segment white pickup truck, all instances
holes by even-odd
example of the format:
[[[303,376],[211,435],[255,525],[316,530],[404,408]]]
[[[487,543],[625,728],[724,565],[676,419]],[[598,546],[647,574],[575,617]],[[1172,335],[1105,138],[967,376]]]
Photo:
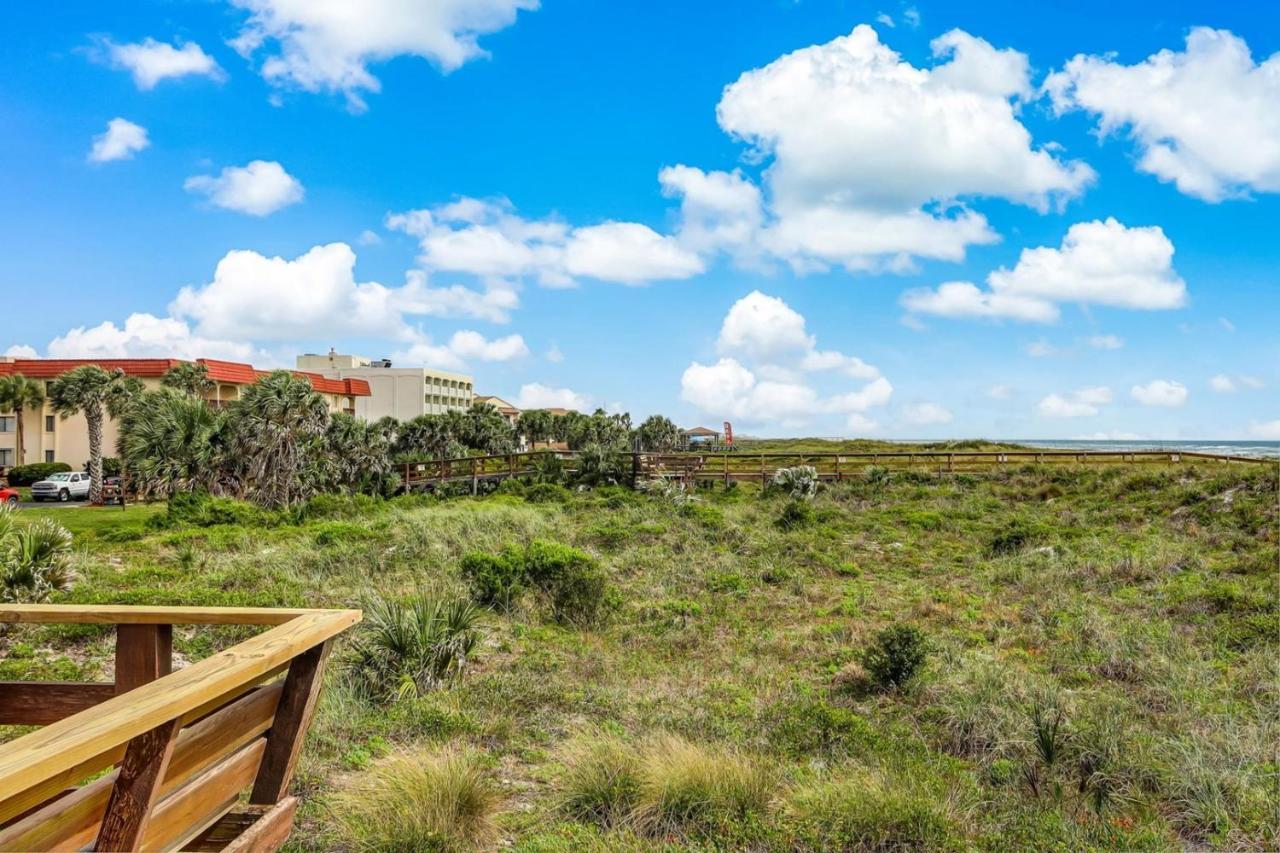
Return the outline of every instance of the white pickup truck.
[[[59,472],[51,475],[45,479],[38,481],[31,486],[31,495],[33,501],[55,500],[65,502],[73,499],[86,499],[89,494],[91,482],[89,473],[84,472]]]

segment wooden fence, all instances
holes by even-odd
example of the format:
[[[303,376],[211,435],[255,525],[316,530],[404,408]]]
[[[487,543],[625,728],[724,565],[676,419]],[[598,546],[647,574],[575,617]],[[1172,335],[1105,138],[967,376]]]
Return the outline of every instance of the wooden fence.
[[[360,611],[232,608],[0,605],[0,622],[98,624],[115,625],[115,681],[92,683],[24,681],[0,682],[0,723],[43,727],[0,746],[0,851],[97,850],[276,851],[290,834],[297,802],[287,791],[320,690],[324,668],[334,638],[360,620]],[[273,626],[254,637],[178,671],[171,671],[173,624]]]
[[[689,482],[765,482],[782,468],[806,465],[814,467],[822,481],[837,482],[872,465],[893,468],[919,468],[947,472],[1036,464],[1182,464],[1198,462],[1257,464],[1278,464],[1274,459],[1179,451],[1087,451],[1065,450],[967,451],[902,451],[855,453],[756,453],[741,451],[730,453],[620,453],[624,477],[632,483],[649,479],[666,478]],[[538,459],[552,453],[561,458],[567,472],[576,470],[578,453],[570,451],[537,451],[521,453],[403,462],[402,477],[406,490],[432,488],[448,483],[467,483],[475,493],[480,483],[536,473]]]

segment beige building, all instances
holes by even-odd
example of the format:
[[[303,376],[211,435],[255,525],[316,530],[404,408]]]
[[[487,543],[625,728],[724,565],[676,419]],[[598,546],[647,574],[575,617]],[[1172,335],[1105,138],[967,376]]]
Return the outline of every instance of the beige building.
[[[23,460],[16,459],[16,416],[11,412],[0,413],[0,471],[21,464],[40,462],[63,462],[77,469],[85,465],[89,456],[87,423],[81,413],[65,419],[56,415],[47,399],[49,384],[63,373],[85,364],[94,364],[108,370],[121,369],[128,375],[138,378],[148,390],[159,388],[163,374],[183,361],[178,359],[26,359],[0,357],[0,376],[19,374],[45,384],[46,400],[40,409],[23,412]],[[239,398],[242,389],[269,373],[247,364],[199,358],[216,386],[204,396],[211,405],[219,407]],[[369,386],[360,379],[334,380],[312,373],[295,371],[296,375],[306,378],[325,399],[331,412],[355,413],[357,401],[369,397]],[[104,456],[114,456],[118,432],[117,424],[107,417],[103,438]]]
[[[482,404],[491,406],[497,410],[511,427],[515,427],[521,414],[521,410],[502,398],[495,396],[485,396],[483,395],[474,397],[474,402],[478,404]]]
[[[473,378],[468,375],[425,368],[396,368],[387,359],[375,360],[331,351],[328,355],[306,354],[296,357],[296,367],[302,371],[313,371],[336,380],[358,379],[368,383],[370,395],[357,400],[355,410],[357,416],[372,421],[388,416],[405,421],[424,414],[440,414],[450,411],[466,411],[474,400]]]

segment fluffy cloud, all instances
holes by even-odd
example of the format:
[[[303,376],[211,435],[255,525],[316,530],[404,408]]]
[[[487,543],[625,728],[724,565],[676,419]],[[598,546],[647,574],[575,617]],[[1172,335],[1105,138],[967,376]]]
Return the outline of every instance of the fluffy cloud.
[[[903,411],[904,420],[909,424],[917,426],[936,425],[950,423],[953,418],[952,413],[942,405],[930,402],[923,402],[907,406]]]
[[[1131,388],[1130,394],[1132,398],[1143,405],[1163,407],[1180,407],[1186,402],[1188,395],[1188,389],[1179,382],[1167,380],[1154,380],[1144,385],[1136,385]]]
[[[293,86],[312,92],[343,92],[353,109],[363,109],[362,93],[380,91],[380,84],[367,65],[405,54],[430,60],[447,73],[484,54],[477,38],[512,25],[519,10],[537,9],[538,0],[365,0],[357,4],[335,0],[231,0],[250,14],[232,46],[247,57],[261,50],[265,57],[260,71],[274,85]]]
[[[211,203],[219,207],[256,216],[264,216],[302,200],[304,193],[303,185],[275,161],[255,160],[242,167],[225,167],[218,176],[205,175],[189,177],[184,184],[186,191],[205,195]]]
[[[799,426],[820,415],[851,415],[888,403],[893,387],[874,367],[856,357],[832,350],[818,350],[815,337],[807,332],[805,318],[780,299],[754,291],[731,305],[721,326],[717,347],[722,356],[715,364],[705,365],[694,360],[681,376],[681,398],[710,414],[741,419],[753,423],[777,423],[787,426]],[[835,372],[866,382],[861,388],[824,397],[806,382],[803,374],[822,371]],[[850,429],[866,431],[865,423],[858,421]]]
[[[1097,387],[1081,388],[1067,395],[1049,394],[1040,401],[1037,408],[1042,416],[1056,418],[1071,418],[1096,416],[1099,412],[1099,407],[1112,402],[1114,395],[1109,387]]]
[[[739,172],[705,171],[689,166],[680,165],[662,169],[658,176],[664,195],[681,199],[680,220],[677,235],[682,243],[697,252],[732,251],[738,259],[749,260],[764,220],[764,206],[760,189]]]
[[[1091,347],[1096,349],[1113,350],[1123,348],[1124,344],[1124,340],[1113,334],[1107,334],[1105,335],[1095,335],[1089,338],[1088,342]]]
[[[394,353],[392,359],[394,363],[424,364],[438,368],[460,370],[465,369],[468,363],[477,361],[494,362],[505,362],[519,359],[529,355],[529,349],[522,336],[515,334],[491,340],[473,330],[456,331],[446,344],[435,344],[429,337],[418,332],[413,333],[414,342],[409,346]]]
[[[447,205],[389,215],[386,226],[418,238],[421,251],[419,261],[428,269],[471,274],[483,278],[530,278],[548,287],[573,286],[579,276],[630,285],[665,279],[684,279],[704,271],[701,258],[675,240],[638,223],[614,222],[576,228],[554,219],[528,220],[516,214],[510,201],[463,198]]]
[[[1280,419],[1267,422],[1251,422],[1249,429],[1250,436],[1255,439],[1280,441]]]
[[[513,402],[516,407],[522,409],[562,408],[585,412],[592,408],[589,398],[568,388],[558,388],[535,382],[522,385],[518,394]]]
[[[1187,36],[1184,51],[1163,50],[1134,65],[1122,65],[1112,56],[1075,56],[1062,70],[1049,76],[1044,84],[1058,113],[1078,108],[1097,116],[1100,135],[1127,128],[1139,151],[1138,168],[1176,186],[1182,193],[1213,202],[1254,192],[1280,192],[1280,98],[1280,52],[1256,65],[1245,41],[1228,31],[1196,26]]]
[[[5,350],[4,355],[13,358],[38,358],[38,352],[35,348],[25,344],[23,345],[11,345]]]
[[[205,337],[194,332],[187,322],[170,317],[159,317],[146,313],[134,313],[128,317],[121,328],[109,320],[92,327],[77,327],[52,340],[47,347],[47,356],[54,358],[172,357],[190,359],[206,357],[245,361],[253,360],[256,353],[254,346],[248,342]]]
[[[399,309],[407,313],[446,318],[474,318],[496,323],[508,323],[512,312],[520,306],[517,290],[501,281],[488,281],[478,290],[459,285],[433,287],[429,285],[427,275],[418,269],[407,272],[405,287],[396,292],[396,302]]]
[[[1235,383],[1229,376],[1222,374],[1214,375],[1210,380],[1210,386],[1213,391],[1219,393],[1234,393],[1237,389]]]
[[[905,292],[901,302],[908,311],[950,317],[1006,318],[1024,321],[1052,322],[1060,316],[1059,303],[1068,302],[1141,310],[1177,309],[1186,303],[1186,286],[1172,266],[1174,247],[1158,226],[1130,228],[1110,218],[1071,225],[1059,248],[1043,247],[1024,249],[1013,269],[1000,268],[989,274],[985,291],[967,282],[949,282],[934,290],[924,289]]]
[[[150,143],[146,129],[141,126],[117,116],[109,121],[105,132],[94,137],[92,148],[87,158],[92,162],[105,162],[132,158],[134,154],[148,147]]]
[[[103,52],[108,63],[114,67],[129,70],[139,90],[149,90],[165,79],[189,76],[205,76],[219,81],[226,76],[216,61],[194,42],[181,43],[173,45],[148,38],[138,43],[118,44],[105,39],[102,43]]]
[[[993,195],[1043,210],[1081,193],[1095,175],[1084,163],[1062,161],[1046,147],[1036,147],[1016,114],[1020,103],[1032,94],[1026,57],[955,29],[932,42],[936,62],[931,68],[916,68],[880,42],[874,28],[860,24],[850,35],[793,52],[746,74],[727,87],[716,111],[722,129],[752,146],[756,157],[771,161],[765,174],[773,218],[758,238],[774,254],[802,269],[838,264],[854,270],[908,265],[913,257],[961,260],[968,245],[997,239],[981,215],[955,204],[956,200]],[[719,234],[721,222],[742,226],[756,216],[749,194],[721,172],[718,182],[737,191],[724,209],[702,207],[696,234]],[[698,174],[682,173],[663,181],[670,191],[696,195]]]

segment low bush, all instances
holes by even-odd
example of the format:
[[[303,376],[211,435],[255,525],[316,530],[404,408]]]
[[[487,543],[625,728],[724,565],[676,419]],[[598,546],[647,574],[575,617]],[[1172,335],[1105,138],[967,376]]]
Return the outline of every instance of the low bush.
[[[365,518],[382,510],[386,504],[382,499],[365,494],[337,494],[325,493],[311,498],[299,507],[298,514],[301,520],[308,521],[331,519],[352,519]]]
[[[492,848],[497,838],[496,816],[503,800],[489,773],[484,768],[481,754],[468,748],[446,747],[432,752],[395,755],[354,776],[351,785],[333,798],[331,812],[345,841],[352,849],[364,851],[415,851],[451,853]]]
[[[560,810],[572,819],[610,829],[625,825],[638,803],[641,785],[641,758],[638,750],[618,737],[604,734],[581,736],[572,740],[563,748],[561,757],[563,770],[558,781],[558,799]]]
[[[366,527],[348,522],[340,521],[332,521],[314,526],[314,537],[316,544],[322,547],[328,547],[346,542],[356,542],[372,540],[377,538],[377,534]]]
[[[788,828],[796,838],[797,846],[812,849],[860,851],[963,850],[953,821],[930,794],[913,792],[905,783],[889,785],[874,777],[862,776],[807,784],[796,789],[788,796],[783,809]]]
[[[672,735],[665,735],[649,743],[643,753],[636,807],[633,813],[633,823],[639,831],[652,838],[689,838],[731,835],[742,823],[763,817],[778,786],[778,780],[769,764],[751,756],[718,748],[697,745]]]
[[[175,494],[168,499],[166,515],[151,516],[147,522],[149,527],[164,529],[185,524],[198,527],[209,527],[223,525],[258,526],[273,526],[279,524],[283,519],[280,513],[262,508],[254,504],[225,497],[215,497],[202,490]]]
[[[779,527],[786,530],[795,529],[812,524],[815,518],[813,507],[807,501],[793,499],[785,505],[776,522]]]
[[[817,471],[813,466],[802,465],[779,469],[772,478],[771,485],[775,490],[783,492],[796,500],[810,500],[816,495],[819,483]]]
[[[1020,519],[1015,519],[994,533],[988,543],[987,550],[988,555],[995,557],[1015,554],[1034,544],[1043,540],[1047,532],[1043,526]]]
[[[7,477],[10,487],[26,487],[46,478],[53,473],[72,471],[70,464],[60,462],[34,463],[15,466],[9,469]]]
[[[530,581],[546,598],[553,616],[557,621],[582,626],[589,626],[597,622],[610,604],[607,576],[593,556],[572,547],[536,539],[526,549],[524,555],[524,570]]]
[[[905,685],[914,677],[924,664],[927,656],[927,643],[923,634],[915,626],[896,624],[885,628],[877,633],[873,644],[864,651],[862,663],[874,684],[882,690],[899,688]]]
[[[52,592],[67,589],[74,578],[70,563],[72,535],[62,526],[51,519],[45,518],[26,526],[18,525],[14,519],[15,512],[5,503],[0,508],[0,600],[7,602],[38,603],[46,600]]]
[[[459,571],[471,590],[473,598],[477,603],[492,607],[509,608],[526,588],[526,576],[522,554],[515,548],[501,554],[492,554],[481,552],[471,552],[463,556],[459,565]]]
[[[363,604],[364,620],[349,653],[347,676],[356,693],[377,702],[386,702],[406,696],[416,696],[441,686],[461,676],[483,635],[479,620],[480,612],[467,601],[443,599],[420,593],[403,600],[374,597]]]
[[[803,759],[815,756],[826,758],[836,757],[856,752],[874,742],[876,738],[875,727],[865,718],[854,710],[832,704],[818,696],[803,694],[789,697],[774,708],[769,721],[771,746],[790,757]]]
[[[565,503],[572,499],[572,493],[566,488],[558,483],[546,482],[538,482],[529,486],[523,495],[526,501],[532,503]]]

